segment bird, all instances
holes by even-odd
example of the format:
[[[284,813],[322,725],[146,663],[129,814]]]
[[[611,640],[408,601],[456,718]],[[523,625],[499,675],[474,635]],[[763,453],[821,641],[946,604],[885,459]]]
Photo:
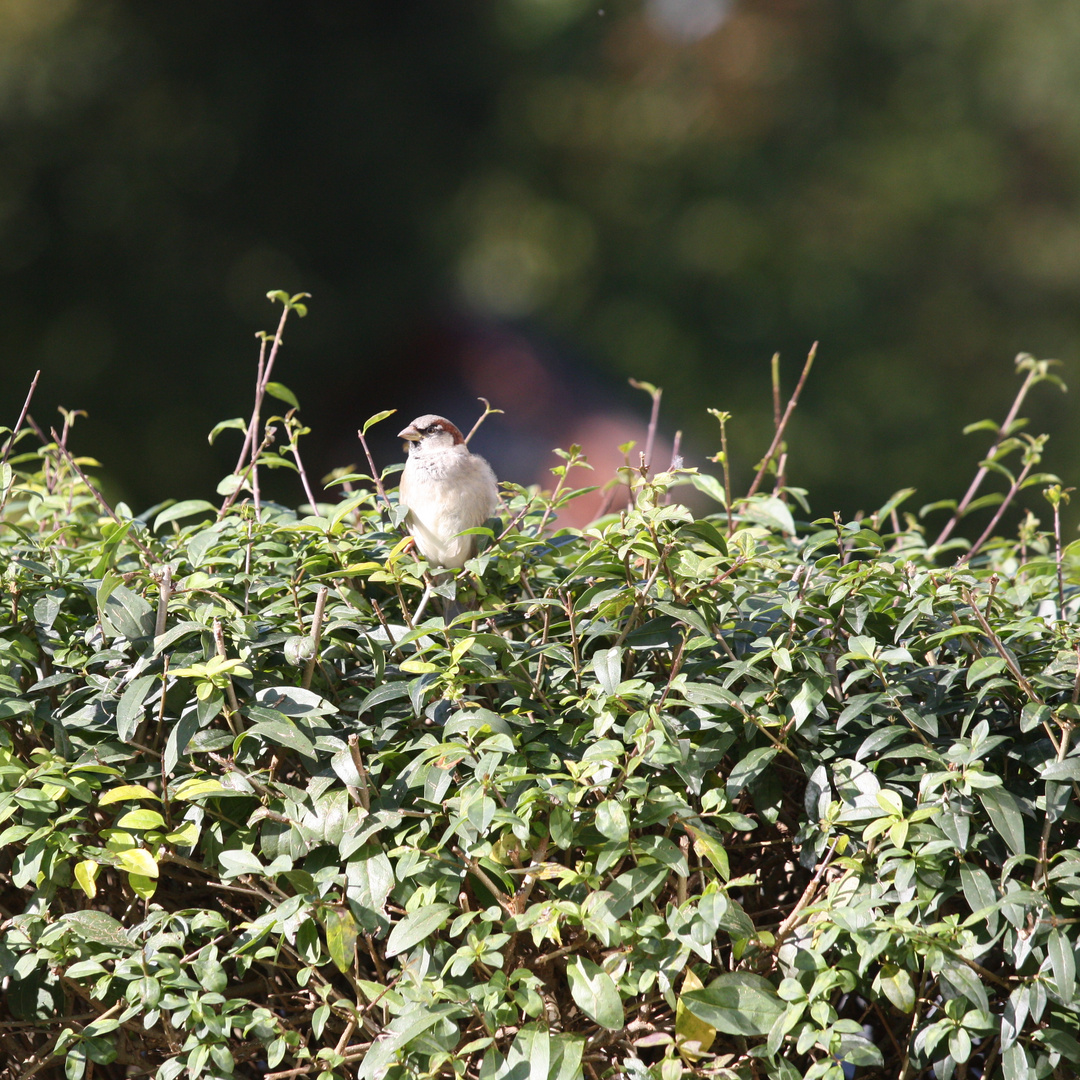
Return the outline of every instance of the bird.
[[[399,500],[407,509],[406,523],[420,553],[432,566],[449,570],[460,569],[476,552],[477,534],[460,535],[463,531],[478,527],[496,512],[498,504],[497,478],[486,460],[470,451],[459,429],[450,421],[440,415],[426,414],[418,417],[398,434],[408,442],[408,458],[400,480]]]

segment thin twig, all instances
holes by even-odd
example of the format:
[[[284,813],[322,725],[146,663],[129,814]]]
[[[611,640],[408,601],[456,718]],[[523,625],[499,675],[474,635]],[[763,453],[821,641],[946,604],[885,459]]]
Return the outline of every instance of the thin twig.
[[[794,392],[776,429],[775,435],[750,488],[746,497],[749,498],[756,493],[772,460],[782,440],[785,429],[796,406],[816,356],[818,343],[814,342],[811,348]]]
[[[786,481],[786,467],[788,455],[786,451],[780,454],[777,465],[776,474],[776,481],[774,486],[773,495],[779,495],[785,501],[787,501],[786,493],[781,493]]]
[[[87,417],[88,415],[84,410],[67,410],[62,407],[58,410],[62,413],[64,420],[60,442],[61,446],[66,448],[67,440],[68,435],[73,426],[74,418],[77,416]]]
[[[69,465],[78,476],[106,514],[119,525],[124,526],[128,524],[119,517],[79,467],[71,453],[61,442],[54,428],[50,428],[50,432],[55,443]],[[156,561],[154,554],[134,533],[133,528],[127,538],[152,562]]]
[[[263,1080],[285,1080],[305,1075],[312,1072],[325,1069],[325,1062],[320,1060],[307,1065],[301,1066],[287,1070],[264,1074]],[[349,1064],[363,1060],[372,1044],[358,1044],[353,1047],[346,1048],[346,1052],[342,1055],[344,1064]]]
[[[508,520],[507,524],[500,534],[496,537],[492,546],[500,542],[507,537],[520,522],[524,519],[535,504],[536,500],[536,496],[530,496],[526,503],[518,513]]]
[[[683,459],[681,453],[681,448],[682,430],[677,430],[675,434],[672,446],[672,453],[671,460],[668,471],[675,471],[683,467]]]
[[[1043,827],[1040,840],[1039,859],[1039,868],[1044,888],[1048,885],[1049,865],[1049,856],[1048,851],[1050,836],[1054,819],[1051,816],[1051,811],[1049,789],[1051,785],[1048,781]],[[1070,747],[1071,725],[1058,720],[1061,733],[1061,741],[1057,749],[1056,761],[1060,763],[1064,760]]]
[[[0,465],[7,463],[10,454],[27,413],[41,373],[39,369],[34,376],[18,419],[6,443],[2,459]]]
[[[803,912],[813,899],[819,883],[835,855],[840,838],[836,837],[830,846],[817,870],[793,909],[777,930],[773,948],[777,949],[797,926]]]
[[[27,413],[25,418],[26,422],[36,434],[43,446],[49,446],[49,441],[44,432],[34,419],[31,414]]]
[[[35,374],[17,422],[6,442],[0,466],[6,466],[10,453],[14,446],[26,415],[40,376],[40,369]],[[14,487],[14,479],[12,483],[5,486],[0,501],[0,511],[2,511],[7,502]]]
[[[317,514],[317,504],[305,469],[300,455],[298,435],[296,428],[297,424],[290,423],[295,413],[296,409],[290,409],[285,418],[286,430],[289,440],[289,450],[296,462],[299,475],[306,495],[313,514]]]
[[[614,645],[615,649],[621,647],[632,628],[637,614],[647,599],[649,593],[674,545],[668,543],[660,553],[653,571],[640,592],[636,594],[634,604],[622,630]]]
[[[257,374],[255,402],[243,445],[233,473],[239,473],[244,466],[247,456],[253,447],[260,421],[261,407],[279,348],[283,341],[283,330],[291,308],[286,302],[273,339],[273,344],[267,359],[266,354],[266,336],[264,332],[257,335],[261,340],[260,353]],[[258,455],[253,453],[252,460]]]
[[[1038,459],[1034,458],[1026,463],[1018,477],[1014,480],[1008,492],[984,531],[968,551],[960,558],[959,562],[963,563],[971,559],[988,539],[993,535],[998,523]]]
[[[376,598],[372,598],[370,602],[378,620],[382,627],[392,648],[396,648],[396,643],[391,629],[384,613]]]
[[[307,662],[302,681],[302,688],[306,689],[310,688],[321,639],[323,617],[329,588],[324,585],[318,589],[310,637],[312,641],[312,653]]]
[[[504,410],[492,408],[488,400],[482,396],[477,399],[484,404],[485,410],[477,420],[464,439],[466,446],[489,414],[502,414]]]
[[[647,431],[646,442],[644,453],[644,464],[645,468],[651,468],[653,451],[658,421],[658,417],[663,388],[653,388],[634,379],[629,379],[630,385],[637,389],[642,389],[649,393],[652,400],[650,419]]]
[[[375,464],[374,459],[367,443],[364,431],[360,428],[358,435],[365,453],[371,472],[371,478],[375,484],[377,491],[388,511],[392,511],[392,506],[388,498],[381,478]]]
[[[781,421],[781,387],[779,367],[780,354],[778,352],[773,354],[771,365],[771,374],[773,405],[774,423],[774,430],[779,429]]]
[[[671,461],[668,468],[668,472],[675,472],[683,467],[683,460],[681,454],[681,448],[682,430],[677,430],[673,441]],[[671,501],[671,491],[670,487],[665,493],[663,501],[664,505],[669,505]]]
[[[433,594],[433,587],[431,581],[426,581],[425,588],[420,603],[416,611],[411,618],[403,611],[405,617],[411,628],[418,624]]]
[[[734,531],[732,498],[732,490],[726,430],[726,423],[721,420],[721,439],[722,449],[726,516],[727,520],[727,536],[732,536]]]
[[[958,505],[952,517],[946,524],[931,547],[939,547],[948,539],[964,514],[990,470],[989,465],[983,465],[977,472],[964,496]],[[1028,373],[1017,395],[984,460],[992,460],[996,449],[1007,436],[1028,391],[1036,378],[1037,372],[1034,366]]]
[[[162,687],[157,717],[157,724],[153,737],[153,746],[141,746],[137,743],[131,743],[135,748],[152,756],[156,756],[160,759],[162,792],[167,794],[168,788],[164,758],[159,747],[165,736],[165,717],[170,659],[170,654],[166,652],[162,656],[163,664],[161,678]],[[142,741],[145,737],[145,730],[147,722],[145,718],[136,731],[136,738]]]
[[[1030,701],[1040,705],[1045,704],[1030,682],[1022,673],[1014,656],[1005,647],[1000,638],[990,626],[985,616],[976,602],[970,590],[962,587],[961,592],[964,599],[971,609],[982,631],[990,640],[995,649],[1004,661],[1011,674]],[[1059,745],[1048,723],[1043,720],[1042,725],[1056,753],[1059,749]]]
[[[1063,557],[1061,537],[1060,508],[1061,495],[1053,503],[1056,572],[1058,592],[1058,619],[1065,620],[1065,604],[1063,566]]]
[[[924,962],[918,990],[915,996],[915,1005],[912,1009],[912,1019],[910,1029],[906,1041],[900,1076],[900,1080],[910,1080],[913,1072],[913,1064],[912,1053],[916,1031],[922,1018],[917,1007],[919,1002],[926,1000],[927,985],[929,978],[929,972],[928,968]]]
[[[592,469],[585,459],[573,456],[566,459],[557,483],[546,506],[539,525],[534,535],[538,536],[542,535],[548,521],[555,510],[558,500],[567,481],[570,469],[576,465]]]
[[[172,593],[172,572],[170,564],[166,564],[163,570],[159,588],[160,592],[155,624],[155,638],[160,637],[165,631],[169,601]]]
[[[256,514],[261,522],[261,518],[257,476],[255,472],[258,457],[273,441],[276,435],[276,428],[270,426],[266,431],[264,438],[255,456],[255,460],[248,464],[244,474],[240,476],[240,481],[230,495],[226,498],[218,512],[218,520],[221,520],[237,498],[245,483],[250,478],[252,482],[252,489]]]
[[[370,790],[368,780],[368,774],[358,744],[358,736],[354,733],[349,735],[348,744],[351,759],[356,769],[361,782],[358,792],[358,797],[361,805],[365,811],[370,811]]]
[[[475,858],[465,855],[459,848],[453,847],[453,853],[461,859],[469,871],[473,873],[488,890],[508,915],[513,916],[517,914],[513,899],[507,896],[483,869]]]
[[[237,719],[239,715],[239,706],[232,680],[231,674],[226,673],[226,691],[229,701],[230,711],[226,716],[230,729],[234,735],[240,734],[239,724]],[[224,639],[223,626],[220,619],[215,619],[213,625],[213,633],[216,649],[216,654],[223,660],[228,659]]]

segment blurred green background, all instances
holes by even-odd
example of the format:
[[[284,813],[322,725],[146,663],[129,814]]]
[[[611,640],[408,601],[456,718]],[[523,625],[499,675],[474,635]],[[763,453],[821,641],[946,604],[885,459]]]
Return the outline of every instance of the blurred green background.
[[[1060,357],[1069,382],[1080,341],[1080,7],[1064,0],[592,0],[538,0],[149,4],[126,0],[0,0],[0,371],[0,423],[13,424],[35,368],[43,371],[32,412],[43,426],[56,422],[56,405],[84,409],[71,446],[102,461],[111,492],[139,510],[164,498],[207,496],[236,458],[235,432],[209,448],[205,436],[216,421],[249,411],[258,331],[277,324],[266,290],[310,291],[310,317],[290,327],[276,377],[296,391],[310,427],[308,466],[317,475],[358,459],[356,425],[381,408],[402,409],[377,445],[386,462],[401,457],[392,432],[418,411],[444,411],[466,428],[481,393],[506,410],[478,440],[503,477],[536,480],[577,432],[614,439],[649,402],[625,385],[629,376],[663,385],[665,438],[680,428],[689,464],[718,450],[718,427],[705,408],[731,410],[731,455],[743,484],[772,436],[769,356],[779,350],[787,394],[813,340],[822,345],[790,434],[789,481],[809,488],[815,513],[875,508],[900,486],[918,487],[912,506],[962,494],[988,439],[960,434],[964,423],[1004,415],[1017,385],[1012,362],[1017,351]],[[1030,399],[1033,430],[1053,433],[1043,467],[1077,481],[1076,399],[1041,386]],[[294,481],[280,497],[302,500]]]

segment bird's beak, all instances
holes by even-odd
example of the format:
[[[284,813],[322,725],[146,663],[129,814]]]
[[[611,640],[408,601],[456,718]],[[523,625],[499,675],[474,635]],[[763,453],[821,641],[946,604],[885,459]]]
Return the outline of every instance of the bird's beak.
[[[406,440],[410,442],[418,442],[421,438],[420,432],[411,424],[398,433],[398,437]]]

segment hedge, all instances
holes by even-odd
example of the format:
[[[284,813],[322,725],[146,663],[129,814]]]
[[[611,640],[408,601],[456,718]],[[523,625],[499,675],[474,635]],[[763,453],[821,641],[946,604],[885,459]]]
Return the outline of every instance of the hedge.
[[[4,457],[0,655],[0,963],[7,1015],[0,1023],[3,1077],[356,1077],[601,1078],[1075,1077],[1080,1066],[1077,1018],[1080,757],[1073,736],[1080,713],[1077,551],[1060,540],[1059,508],[1069,493],[1036,467],[1043,442],[1021,436],[1015,413],[993,433],[983,477],[1005,473],[999,507],[1045,488],[1053,529],[1027,515],[1017,537],[957,538],[954,524],[981,506],[974,488],[941,532],[927,524],[942,507],[902,516],[906,492],[862,520],[813,519],[793,487],[732,499],[729,478],[682,467],[629,469],[630,503],[581,531],[557,525],[585,462],[567,450],[550,494],[505,484],[505,507],[458,583],[434,581],[405,540],[390,471],[340,476],[317,505],[303,474],[296,409],[263,420],[269,396],[296,405],[270,377],[281,331],[265,340],[255,415],[220,426],[253,433],[218,506],[189,499],[140,514],[107,505],[63,433],[21,430]],[[304,513],[261,499],[258,468],[296,468],[310,492]],[[477,608],[445,626],[437,595],[470,587]],[[671,493],[689,482],[715,501],[716,512],[695,518]],[[1048,363],[1021,358],[1024,387],[1052,378]],[[757,483],[782,470],[782,426]],[[413,620],[426,587],[436,594]]]

